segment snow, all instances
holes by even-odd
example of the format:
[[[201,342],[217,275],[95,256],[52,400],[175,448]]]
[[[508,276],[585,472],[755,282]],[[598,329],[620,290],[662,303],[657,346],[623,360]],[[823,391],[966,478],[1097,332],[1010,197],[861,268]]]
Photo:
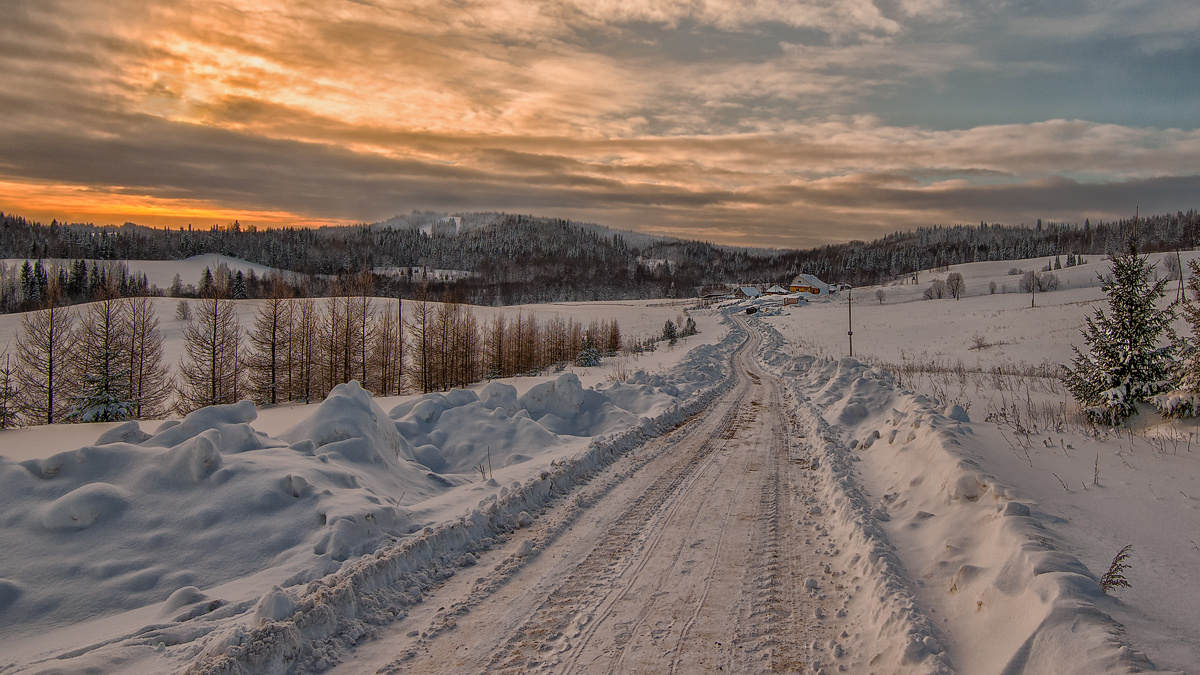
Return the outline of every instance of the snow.
[[[1007,665],[1015,672],[1125,672],[1119,664],[1144,666],[1142,651],[1161,669],[1191,671],[1200,660],[1198,595],[1200,551],[1190,533],[1200,510],[1200,458],[1195,421],[1165,422],[1146,407],[1132,421],[1133,431],[1088,433],[1071,399],[1055,378],[1030,377],[1032,371],[1070,362],[1072,344],[1082,346],[1082,322],[1105,300],[1094,277],[1108,266],[1094,255],[1087,265],[1057,271],[1061,290],[1038,294],[1032,309],[1029,294],[988,294],[987,282],[1017,279],[1006,274],[1011,267],[1040,270],[1045,260],[980,263],[950,267],[967,278],[966,299],[920,300],[924,285],[885,286],[886,300],[878,304],[872,288],[854,289],[854,354],[861,362],[847,360],[847,299],[842,297],[764,317],[788,341],[781,353],[819,355],[805,374],[814,388],[827,379],[852,382],[856,393],[815,400],[852,450],[860,483],[887,519],[881,523],[914,585],[914,594],[946,638],[953,663],[962,672],[997,672]],[[1095,584],[1123,545],[1133,544],[1131,587],[1103,595]],[[886,364],[901,380],[866,364]],[[991,346],[974,349],[979,339]]]
[[[0,432],[0,672],[61,670],[306,672],[326,669],[433,593],[439,584],[536,519],[549,504],[635,449],[705,409],[731,386],[730,355],[743,337],[714,311],[695,311],[701,334],[652,354],[430,395],[373,398],[354,382],[339,386],[320,404],[256,408],[251,402],[201,409],[180,420],[38,427]],[[1194,421],[1162,421],[1146,407],[1127,430],[1094,429],[1084,424],[1054,375],[1054,364],[1068,363],[1084,319],[1104,299],[1094,278],[1107,264],[1094,255],[1085,266],[1059,270],[1060,290],[1030,296],[1016,293],[1011,267],[1039,270],[1046,260],[976,263],[920,275],[926,283],[886,286],[884,303],[868,288],[853,289],[854,358],[847,357],[847,293],[787,308],[765,306],[748,323],[767,338],[757,355],[784,387],[792,457],[815,483],[799,525],[816,533],[805,545],[826,570],[791,580],[828,604],[814,616],[824,626],[847,626],[839,639],[811,646],[812,662],[897,673],[1115,673],[1139,670],[1192,671],[1200,660],[1200,553],[1195,532],[1200,508],[1200,449]],[[565,304],[524,308],[540,317],[618,318],[625,336],[652,335],[682,307],[643,302]],[[1129,587],[1104,594],[1098,583],[1114,554],[1131,543]],[[921,300],[929,280],[957,270],[967,279],[964,299]],[[538,543],[526,538],[502,566],[509,574],[538,558]],[[174,299],[156,308],[167,329]],[[0,317],[0,336],[17,324],[13,317]],[[178,337],[168,337],[168,353],[179,354]]]
[[[474,389],[375,400],[354,382],[337,386],[321,404],[258,409],[250,402],[200,409],[177,421],[45,426],[0,432],[0,637],[5,662],[33,665],[62,652],[125,637],[119,646],[81,650],[78,663],[108,668],[132,658],[139,640],[127,637],[167,621],[161,642],[183,645],[128,669],[160,672],[160,658],[192,659],[200,648],[217,655],[249,627],[286,617],[303,595],[304,584],[338,572],[362,556],[399,546],[406,556],[429,539],[420,533],[470,516],[477,504],[515,505],[489,516],[490,525],[455,540],[458,546],[496,534],[548,493],[525,486],[552,471],[565,486],[599,462],[673,426],[720,391],[730,341],[715,314],[705,313],[692,343],[634,359],[570,372],[482,384]],[[641,319],[657,326],[679,308],[649,309],[642,303],[630,305],[620,320],[635,330]],[[637,364],[625,383],[611,378],[613,370]],[[585,313],[583,306],[556,309]],[[187,621],[204,616],[202,627]]]

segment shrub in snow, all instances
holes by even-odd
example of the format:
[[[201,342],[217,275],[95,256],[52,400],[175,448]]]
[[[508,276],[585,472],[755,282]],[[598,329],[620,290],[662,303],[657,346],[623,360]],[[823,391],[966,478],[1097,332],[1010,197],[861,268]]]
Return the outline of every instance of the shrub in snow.
[[[1102,591],[1107,594],[1111,590],[1121,587],[1129,589],[1130,585],[1123,574],[1124,570],[1129,569],[1130,565],[1125,562],[1128,558],[1132,545],[1125,545],[1118,553],[1103,576],[1100,583]]]
[[[1137,412],[1136,403],[1146,401],[1171,388],[1173,374],[1174,334],[1170,325],[1175,315],[1175,302],[1160,310],[1155,302],[1164,297],[1167,280],[1150,283],[1151,268],[1146,257],[1138,255],[1132,245],[1128,253],[1114,258],[1112,262],[1112,279],[1104,282],[1101,290],[1108,296],[1109,312],[1098,309],[1093,317],[1088,317],[1082,333],[1088,346],[1085,352],[1074,346],[1075,359],[1063,377],[1064,383],[1093,422],[1114,425]]]

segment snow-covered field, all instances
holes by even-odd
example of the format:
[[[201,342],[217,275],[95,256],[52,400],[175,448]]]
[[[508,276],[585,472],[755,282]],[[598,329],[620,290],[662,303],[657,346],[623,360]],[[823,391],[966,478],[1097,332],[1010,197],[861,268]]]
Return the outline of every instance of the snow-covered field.
[[[248,403],[197,411],[181,421],[39,427],[0,432],[0,672],[310,672],[341,664],[354,673],[359,647],[394,627],[400,639],[474,645],[485,636],[453,631],[453,619],[440,612],[437,631],[415,624],[420,604],[450,607],[448,577],[478,564],[479,576],[461,590],[473,598],[508,584],[540,594],[564,587],[572,568],[531,567],[563,575],[520,582],[525,564],[575,522],[605,521],[619,506],[592,506],[654,459],[622,464],[651,438],[689,431],[688,417],[724,406],[748,417],[784,416],[786,443],[773,488],[785,492],[763,523],[791,548],[755,547],[752,553],[790,552],[815,572],[779,583],[775,562],[747,572],[746,592],[731,588],[678,598],[696,604],[682,630],[697,624],[707,601],[733,605],[766,597],[782,606],[746,608],[757,626],[800,626],[829,638],[754,640],[755,659],[801,648],[800,666],[828,672],[1115,673],[1139,669],[1195,672],[1200,656],[1200,441],[1191,422],[1163,423],[1147,413],[1135,421],[1135,432],[1089,432],[1045,364],[1067,363],[1083,320],[1104,297],[1092,280],[1106,265],[1095,256],[1084,266],[1057,271],[1061,289],[1036,296],[1016,293],[1011,267],[1040,270],[1045,260],[959,265],[969,291],[964,299],[920,300],[934,274],[922,273],[922,283],[887,287],[882,305],[870,289],[854,289],[854,359],[847,359],[847,294],[751,319],[765,371],[730,366],[745,333],[715,312],[693,312],[702,332],[683,345],[628,361],[430,395],[372,399],[354,384],[339,386],[323,404],[256,409]],[[654,333],[682,308],[643,303],[578,303],[527,309],[586,320],[617,317],[626,336]],[[646,651],[631,663],[657,663],[657,644],[689,645],[673,620],[639,620],[612,637]],[[1128,588],[1104,596],[1096,582],[1125,544],[1133,544]],[[497,654],[560,652],[570,636],[526,633]],[[783,394],[779,406],[734,401],[767,380]],[[470,606],[479,625],[512,623],[508,610],[479,601]],[[552,672],[573,660],[532,657],[519,668]],[[722,638],[730,663],[750,672],[749,653]],[[717,557],[704,579],[739,578]],[[729,424],[721,437],[734,438],[752,424]],[[0,317],[0,337],[11,331],[13,317]],[[805,612],[775,624],[770,616]],[[751,461],[738,475],[760,474]]]

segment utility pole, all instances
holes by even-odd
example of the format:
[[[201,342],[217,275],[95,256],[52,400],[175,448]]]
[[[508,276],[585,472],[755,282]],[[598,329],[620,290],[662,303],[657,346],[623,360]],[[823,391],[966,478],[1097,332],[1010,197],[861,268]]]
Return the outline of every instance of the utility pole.
[[[848,326],[849,348],[849,356],[853,358],[853,342],[852,319],[852,289],[847,289],[848,297]]]

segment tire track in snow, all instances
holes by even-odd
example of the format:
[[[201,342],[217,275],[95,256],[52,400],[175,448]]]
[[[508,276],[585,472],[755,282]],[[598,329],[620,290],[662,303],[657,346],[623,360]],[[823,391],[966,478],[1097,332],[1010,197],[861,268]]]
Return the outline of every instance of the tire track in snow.
[[[662,511],[667,502],[677,495],[685,481],[709,466],[722,440],[728,440],[730,430],[738,419],[739,403],[747,394],[748,383],[741,377],[734,395],[716,424],[709,423],[713,430],[681,458],[628,508],[563,586],[551,594],[534,615],[491,660],[488,670],[525,669],[545,665],[539,655],[547,639],[560,641],[557,646],[564,649],[571,647],[569,640],[576,637],[580,640],[567,664],[569,668],[596,633],[610,607],[627,596],[638,574],[644,567],[650,556],[633,557],[632,553],[651,551],[666,530],[655,527],[649,538],[644,534],[651,520],[665,520],[674,514],[679,502],[675,501],[664,515]],[[602,597],[599,607],[594,606],[598,591],[625,574],[632,567],[633,576],[618,594]],[[642,609],[642,617],[649,611],[653,603],[649,601]]]

